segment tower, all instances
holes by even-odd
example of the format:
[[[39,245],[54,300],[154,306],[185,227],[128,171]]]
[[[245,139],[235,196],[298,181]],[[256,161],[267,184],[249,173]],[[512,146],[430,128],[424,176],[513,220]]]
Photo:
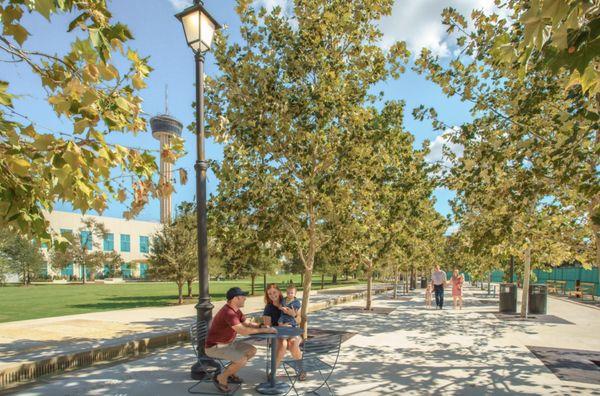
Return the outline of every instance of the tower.
[[[181,137],[183,124],[168,114],[168,107],[166,104],[165,109],[165,114],[155,116],[150,119],[150,124],[153,136],[156,139],[160,141],[160,185],[173,182],[173,163],[164,160],[163,150],[169,146],[171,141],[174,136]],[[172,194],[170,193],[160,195],[160,223],[167,224],[171,222],[172,208]],[[164,102],[167,102],[166,97]]]

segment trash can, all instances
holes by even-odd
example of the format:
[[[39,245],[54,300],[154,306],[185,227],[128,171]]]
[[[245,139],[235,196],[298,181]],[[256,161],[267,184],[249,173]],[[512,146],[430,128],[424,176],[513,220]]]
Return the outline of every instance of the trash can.
[[[426,288],[427,286],[427,278],[425,277],[421,277],[421,288]]]
[[[547,312],[547,298],[548,290],[546,284],[530,284],[529,287],[529,295],[528,314],[540,314],[545,315]]]
[[[517,313],[517,285],[513,283],[500,283],[499,310],[500,313]]]

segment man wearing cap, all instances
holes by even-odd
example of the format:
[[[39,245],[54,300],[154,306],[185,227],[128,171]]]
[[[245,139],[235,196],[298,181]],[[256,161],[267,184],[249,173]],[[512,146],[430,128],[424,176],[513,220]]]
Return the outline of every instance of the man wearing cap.
[[[232,287],[226,294],[227,302],[213,318],[205,343],[205,351],[207,356],[224,360],[228,360],[232,362],[225,370],[215,377],[215,384],[220,391],[229,392],[228,380],[235,383],[243,382],[236,374],[256,353],[256,348],[250,344],[235,340],[237,334],[244,335],[249,335],[261,333],[276,333],[275,328],[259,328],[258,324],[250,322],[240,310],[244,305],[248,293],[243,291],[238,287]]]

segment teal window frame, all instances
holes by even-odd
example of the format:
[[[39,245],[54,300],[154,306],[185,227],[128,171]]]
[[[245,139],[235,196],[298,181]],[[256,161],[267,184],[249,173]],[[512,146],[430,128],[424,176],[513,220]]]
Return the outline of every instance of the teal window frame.
[[[120,251],[123,252],[130,252],[131,250],[131,238],[129,234],[121,234],[120,237]]]
[[[139,237],[140,249],[140,253],[149,253],[149,237],[147,236],[141,236]]]
[[[84,243],[87,250],[90,251],[93,249],[93,236],[91,232],[89,231],[81,231],[80,234],[80,238],[81,246],[84,247]]]
[[[114,251],[114,234],[112,233],[107,233],[104,238],[103,241],[103,249],[105,252],[110,251]]]

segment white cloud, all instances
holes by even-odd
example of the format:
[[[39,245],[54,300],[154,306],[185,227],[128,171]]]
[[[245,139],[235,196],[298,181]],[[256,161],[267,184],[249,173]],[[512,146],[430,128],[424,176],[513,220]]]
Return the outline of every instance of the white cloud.
[[[459,231],[460,227],[460,225],[456,224],[454,224],[450,226],[446,229],[445,235],[451,235]]]
[[[168,0],[177,11],[180,11],[184,9],[193,4],[192,0]]]
[[[453,153],[458,157],[462,156],[464,149],[462,145],[453,143],[449,141],[450,134],[456,130],[448,129],[443,134],[436,137],[434,141],[430,145],[430,153],[426,156],[426,160],[431,163],[441,163],[445,166],[450,167],[451,165],[450,160],[444,155],[444,151],[448,150]]]
[[[479,9],[487,13],[497,10],[493,0],[396,0],[391,16],[383,18],[379,25],[384,35],[383,46],[388,47],[395,41],[402,40],[407,42],[407,46],[414,56],[418,56],[422,47],[430,49],[434,54],[444,57],[448,56],[452,53],[454,41],[448,38],[445,27],[441,23],[441,13],[444,8],[453,7],[462,14],[468,17],[473,9]]]
[[[281,7],[282,10],[285,11],[292,6],[292,2],[289,0],[255,0],[254,3],[255,6],[263,6],[269,11],[276,7],[277,6]]]

